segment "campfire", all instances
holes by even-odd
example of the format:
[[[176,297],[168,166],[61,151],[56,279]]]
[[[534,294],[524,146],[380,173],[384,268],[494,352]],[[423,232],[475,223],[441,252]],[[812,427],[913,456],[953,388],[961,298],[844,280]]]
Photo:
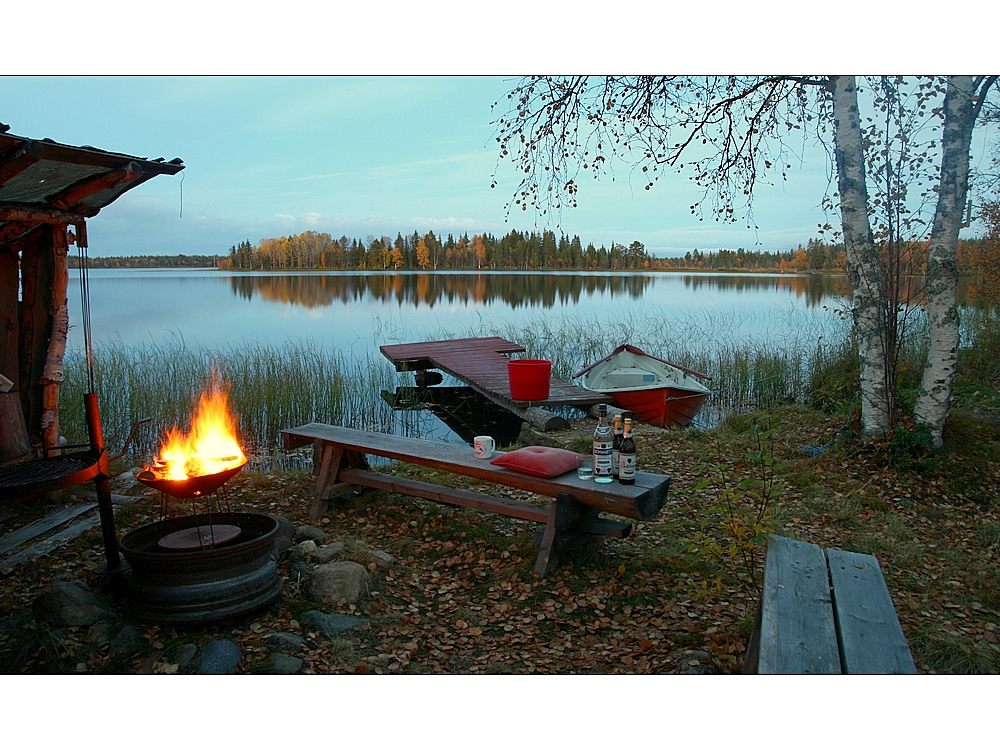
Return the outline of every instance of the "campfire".
[[[176,425],[168,431],[157,456],[136,476],[139,480],[173,497],[190,498],[211,494],[238,472],[247,460],[237,438],[236,421],[229,409],[227,395],[219,379],[216,375],[208,392],[201,394],[188,434],[183,434]]]
[[[176,426],[168,431],[156,457],[136,475],[139,480],[161,492],[161,521],[137,528],[120,539],[119,546],[130,567],[127,583],[128,598],[143,619],[162,622],[199,622],[224,618],[260,608],[277,598],[282,584],[272,549],[278,529],[277,521],[270,516],[243,512],[212,512],[210,500],[205,503],[207,512],[166,519],[165,498],[203,498],[215,493],[248,462],[237,437],[236,419],[230,411],[226,392],[215,375],[210,389],[202,394],[186,436]]]

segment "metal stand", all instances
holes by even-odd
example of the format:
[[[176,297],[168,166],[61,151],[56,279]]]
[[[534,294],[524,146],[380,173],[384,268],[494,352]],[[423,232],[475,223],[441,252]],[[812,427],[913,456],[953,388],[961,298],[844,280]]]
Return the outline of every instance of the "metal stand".
[[[108,578],[108,587],[114,594],[123,594],[125,589],[124,574],[130,567],[122,562],[119,552],[110,487],[110,471],[109,460],[104,442],[102,425],[97,397],[96,393],[85,393],[84,399],[86,423],[91,443],[98,456],[98,472],[94,479],[105,553],[105,566],[98,566],[97,573]]]

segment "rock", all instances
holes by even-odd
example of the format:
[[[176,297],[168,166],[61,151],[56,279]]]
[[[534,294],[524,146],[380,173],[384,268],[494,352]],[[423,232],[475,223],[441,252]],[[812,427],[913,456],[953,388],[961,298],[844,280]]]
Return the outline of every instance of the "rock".
[[[296,546],[296,550],[303,556],[310,556],[319,548],[314,540],[308,539],[298,543]]]
[[[192,661],[197,651],[197,646],[191,643],[187,643],[179,647],[175,655],[177,661],[180,669],[185,669]]]
[[[110,642],[111,636],[112,624],[106,620],[95,622],[88,630],[87,637],[89,641],[98,645],[105,645]]]
[[[371,581],[371,577],[364,565],[351,561],[340,561],[316,566],[306,588],[306,594],[315,601],[334,603],[356,603],[363,594],[368,591]]]
[[[667,658],[676,660],[681,665],[684,674],[715,674],[711,661],[711,656],[708,652],[701,650],[697,650],[679,649],[669,654]]]
[[[394,559],[391,554],[381,551],[373,551],[369,553],[370,559],[374,561],[379,568],[388,569],[393,565]]]
[[[32,603],[32,609],[36,619],[55,626],[88,626],[102,620],[110,619],[114,613],[106,601],[77,582],[61,581],[53,584],[43,591]]]
[[[295,533],[295,528],[291,521],[281,516],[271,516],[278,522],[278,528],[273,545],[273,552],[276,558],[280,558],[282,554],[291,546]]]
[[[267,640],[268,645],[274,650],[286,653],[297,651],[301,648],[304,642],[304,638],[296,634],[280,631],[274,631],[268,635]]]
[[[298,528],[295,533],[294,542],[300,542],[306,540],[311,540],[319,544],[326,541],[327,534],[323,530],[316,527],[306,525]]]
[[[270,671],[275,674],[291,675],[299,673],[304,665],[304,661],[300,658],[279,653],[273,653],[269,658]]]
[[[137,653],[143,649],[144,645],[143,639],[138,629],[134,626],[130,625],[126,625],[117,632],[111,639],[109,643],[111,653],[132,654]]]
[[[312,567],[307,563],[305,559],[299,555],[292,558],[289,567],[289,579],[296,584],[303,581],[308,581],[312,574]]]
[[[203,649],[199,661],[198,674],[235,674],[242,659],[242,652],[237,644],[228,640],[218,640],[209,642]]]
[[[318,610],[311,610],[304,613],[300,619],[300,624],[305,630],[319,632],[329,636],[338,635],[354,628],[360,628],[367,624],[367,619],[345,615],[325,613]]]
[[[346,550],[346,545],[342,542],[334,542],[320,547],[311,554],[311,560],[318,564],[325,564],[343,555]]]

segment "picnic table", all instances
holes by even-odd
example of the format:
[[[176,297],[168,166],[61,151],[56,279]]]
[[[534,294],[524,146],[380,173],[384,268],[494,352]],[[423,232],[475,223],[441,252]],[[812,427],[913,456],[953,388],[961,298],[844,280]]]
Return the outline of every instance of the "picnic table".
[[[661,510],[668,494],[670,476],[638,471],[635,485],[601,484],[577,478],[575,471],[552,477],[533,476],[496,465],[487,460],[475,459],[472,447],[316,423],[283,430],[284,446],[289,449],[314,444],[316,483],[310,517],[320,519],[332,498],[366,487],[536,522],[544,525],[537,540],[540,547],[534,573],[544,577],[557,563],[560,554],[598,536],[625,537],[632,532],[632,522],[600,516],[601,512],[638,521],[653,520]],[[526,491],[551,500],[546,506],[459,488],[431,480],[397,476],[388,471],[373,471],[366,460],[371,455]]]

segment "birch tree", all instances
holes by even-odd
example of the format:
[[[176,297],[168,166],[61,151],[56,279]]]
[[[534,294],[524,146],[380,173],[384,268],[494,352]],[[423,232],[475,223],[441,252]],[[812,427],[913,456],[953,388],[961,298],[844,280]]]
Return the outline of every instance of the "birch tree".
[[[852,311],[859,349],[862,435],[868,437],[887,434],[894,405],[894,392],[885,381],[886,352],[881,335],[883,317],[878,296],[884,285],[870,225],[865,156],[856,86],[853,76],[830,76],[829,83],[834,125],[835,155],[840,198],[839,202],[849,274],[853,294]]]
[[[995,83],[997,77],[949,76],[943,105],[944,120],[939,191],[932,228],[927,266],[927,311],[930,335],[928,354],[914,411],[915,420],[929,429],[934,444],[942,445],[944,425],[949,408],[957,361],[959,338],[959,319],[956,301],[958,277],[956,250],[969,188],[969,155],[975,121],[985,101],[985,94]]]
[[[745,221],[754,230],[752,203],[755,188],[776,179],[787,180],[797,157],[795,145],[815,137],[826,146],[836,168],[836,194],[823,196],[824,202],[838,208],[847,254],[861,369],[862,433],[866,438],[888,433],[895,413],[894,326],[887,325],[896,313],[896,302],[888,300],[879,257],[879,245],[872,233],[873,202],[868,195],[868,173],[875,147],[888,154],[890,141],[873,147],[871,131],[863,126],[854,76],[584,77],[528,77],[508,95],[509,106],[496,121],[500,160],[510,159],[522,174],[508,208],[549,213],[576,206],[580,174],[614,177],[616,165],[643,176],[648,191],[666,170],[687,174],[703,192],[691,208],[693,214],[725,222]],[[928,307],[932,344],[914,418],[928,428],[935,443],[940,444],[953,379],[957,329],[953,286],[958,228],[968,189],[968,155],[972,126],[987,94],[996,88],[996,76],[954,76],[946,78],[946,105],[929,109],[928,120],[944,114],[938,196],[928,267],[928,284],[935,301]],[[887,188],[874,203],[892,213],[906,197]],[[908,139],[914,126],[899,121],[892,138]],[[924,167],[929,161],[922,155],[911,163]]]

